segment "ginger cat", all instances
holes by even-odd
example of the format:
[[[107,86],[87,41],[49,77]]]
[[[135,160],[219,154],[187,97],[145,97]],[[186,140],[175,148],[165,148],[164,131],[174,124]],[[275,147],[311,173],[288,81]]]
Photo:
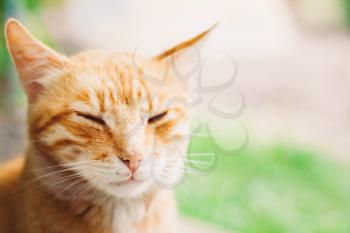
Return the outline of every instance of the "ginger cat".
[[[191,46],[203,41],[211,29],[152,58],[143,58],[135,65],[133,54],[100,52],[84,52],[71,57],[64,56],[52,50],[37,40],[16,20],[11,19],[6,23],[5,32],[8,48],[16,66],[22,86],[28,98],[28,133],[29,141],[25,157],[12,161],[0,168],[0,233],[7,233],[147,233],[169,233],[176,232],[176,205],[172,191],[162,184],[174,183],[181,178],[184,172],[183,158],[187,151],[190,116],[189,109],[175,99],[187,99],[187,87],[183,80],[178,79],[170,62],[181,62]],[[158,78],[164,76],[164,81],[160,88],[145,77],[150,73]]]

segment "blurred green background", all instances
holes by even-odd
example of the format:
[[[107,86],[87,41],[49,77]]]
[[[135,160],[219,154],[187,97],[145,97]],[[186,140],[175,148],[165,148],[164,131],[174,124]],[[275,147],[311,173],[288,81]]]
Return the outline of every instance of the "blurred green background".
[[[115,48],[134,47],[141,43],[139,34],[148,35],[142,38],[153,39],[158,37],[179,39],[183,29],[189,33],[194,27],[186,29],[187,24],[196,25],[218,17],[223,29],[216,40],[223,43],[212,43],[220,45],[236,58],[239,70],[237,87],[244,90],[247,102],[247,108],[241,117],[249,132],[250,141],[243,151],[237,154],[214,153],[215,149],[206,137],[194,137],[189,152],[189,166],[192,174],[188,175],[185,183],[178,187],[177,194],[180,209],[183,214],[226,229],[231,232],[254,233],[296,233],[350,233],[350,192],[349,181],[350,177],[349,156],[350,97],[348,93],[350,86],[349,56],[350,52],[350,0],[302,0],[276,1],[272,0],[220,1],[215,5],[209,1],[181,1],[174,3],[153,0],[151,4],[132,1],[56,0],[1,0],[0,5],[0,22],[1,28],[8,17],[18,18],[38,37],[51,46],[68,53],[88,48],[111,48],[110,44],[116,43]],[[23,150],[25,143],[25,100],[6,49],[3,35],[0,35],[0,162]],[[219,130],[228,147],[236,142],[234,129],[229,126]],[[164,18],[169,14],[185,15],[183,20],[175,17]],[[235,104],[235,97],[229,96],[226,105]],[[174,4],[175,8],[167,7],[166,4]],[[171,31],[169,25],[176,29]]]
[[[321,152],[292,147],[284,144],[280,144],[264,148],[254,149],[248,149],[241,154],[235,156],[224,154],[219,155],[218,163],[216,169],[209,174],[201,173],[197,163],[190,166],[199,172],[188,175],[188,180],[183,187],[178,188],[178,197],[180,209],[183,213],[225,227],[233,232],[252,233],[277,233],[284,232],[292,233],[296,232],[305,233],[345,233],[350,231],[350,203],[349,199],[350,191],[349,183],[350,175],[349,166],[326,159]],[[190,153],[202,153],[208,149],[199,143],[190,149]],[[195,161],[211,162],[207,157],[195,158]]]

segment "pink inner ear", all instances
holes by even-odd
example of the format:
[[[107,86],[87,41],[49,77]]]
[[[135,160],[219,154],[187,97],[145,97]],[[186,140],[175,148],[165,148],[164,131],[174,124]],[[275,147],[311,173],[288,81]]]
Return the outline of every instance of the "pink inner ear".
[[[36,98],[44,89],[44,88],[41,84],[34,81],[33,82],[26,84],[25,83],[26,87],[25,86],[27,93],[29,102],[33,102]]]
[[[24,46],[13,46],[13,56],[21,81],[23,87],[27,94],[28,98],[30,102],[34,101],[37,97],[43,91],[45,87],[41,83],[42,79],[45,79],[50,72],[50,71],[61,68],[63,64],[58,54],[56,54],[52,51],[43,47],[39,47],[37,44],[29,43]]]
[[[32,49],[33,50],[21,51],[16,54],[21,55],[14,58],[19,76],[20,76],[22,85],[27,95],[30,102],[35,100],[38,95],[44,90],[44,86],[41,84],[39,82],[51,68],[52,68],[48,60],[45,56],[45,51],[41,55],[39,52]]]
[[[12,19],[6,25],[6,37],[8,48],[11,54],[21,80],[21,83],[27,94],[29,101],[32,101],[36,99],[39,93],[41,93],[44,89],[42,82],[52,70],[62,68],[65,59],[60,55],[36,39],[17,21]]]

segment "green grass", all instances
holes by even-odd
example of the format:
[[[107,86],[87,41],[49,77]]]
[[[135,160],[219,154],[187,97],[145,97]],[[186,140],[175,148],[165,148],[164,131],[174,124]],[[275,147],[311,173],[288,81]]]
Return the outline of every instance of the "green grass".
[[[188,215],[222,226],[235,232],[254,233],[350,233],[350,169],[344,165],[324,159],[320,155],[286,146],[275,146],[267,149],[256,151],[248,149],[239,155],[219,155],[215,169],[205,176],[192,175],[188,176],[186,183],[178,188],[177,195],[181,212]],[[195,141],[189,153],[208,151],[207,143],[201,144]],[[213,162],[213,158],[206,161]]]
[[[345,14],[345,19],[348,26],[350,26],[350,0],[340,0],[343,5],[343,9]]]

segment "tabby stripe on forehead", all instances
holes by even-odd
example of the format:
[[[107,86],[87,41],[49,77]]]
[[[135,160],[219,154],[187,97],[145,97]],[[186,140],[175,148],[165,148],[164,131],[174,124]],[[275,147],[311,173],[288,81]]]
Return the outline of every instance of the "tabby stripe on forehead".
[[[111,104],[114,105],[116,104],[116,101],[114,97],[113,92],[112,90],[108,90],[110,91],[108,92]]]
[[[119,70],[118,71],[118,82],[119,80],[118,85],[119,83],[118,88],[120,90],[124,90],[125,86],[124,74],[123,71]]]
[[[101,112],[105,112],[105,96],[103,92],[102,91],[98,91],[100,92],[97,92],[97,98],[99,103],[99,107]]]
[[[76,97],[78,97],[76,98],[84,103],[90,104],[88,103],[90,103],[90,99],[88,93],[89,92],[83,91],[85,92],[81,92],[77,93]]]
[[[64,146],[75,145],[84,146],[83,144],[73,140],[69,139],[60,139],[56,141],[53,146],[58,146],[56,147]]]
[[[80,139],[86,140],[86,143],[89,143],[90,140],[94,140],[94,139],[103,137],[105,141],[106,140],[111,141],[109,142],[115,141],[114,135],[113,134],[109,128],[110,127],[104,126],[94,126],[84,127],[87,126],[83,123],[75,122],[68,122],[63,124],[66,130],[74,136],[79,138]]]
[[[134,106],[135,104],[133,92],[134,90],[133,91],[134,87],[134,82],[133,77],[130,76],[128,82],[129,80],[128,84],[129,86],[128,91],[129,103],[130,101],[129,105]]]
[[[145,82],[145,80],[141,79],[140,78],[141,85],[142,85],[146,92],[146,96],[148,103],[150,113],[153,109],[153,105],[152,96],[149,89],[148,88]]]
[[[34,129],[35,134],[36,133],[40,133],[48,128],[53,125],[62,120],[62,119],[73,112],[70,111],[65,111],[55,115],[41,125],[40,125]]]

